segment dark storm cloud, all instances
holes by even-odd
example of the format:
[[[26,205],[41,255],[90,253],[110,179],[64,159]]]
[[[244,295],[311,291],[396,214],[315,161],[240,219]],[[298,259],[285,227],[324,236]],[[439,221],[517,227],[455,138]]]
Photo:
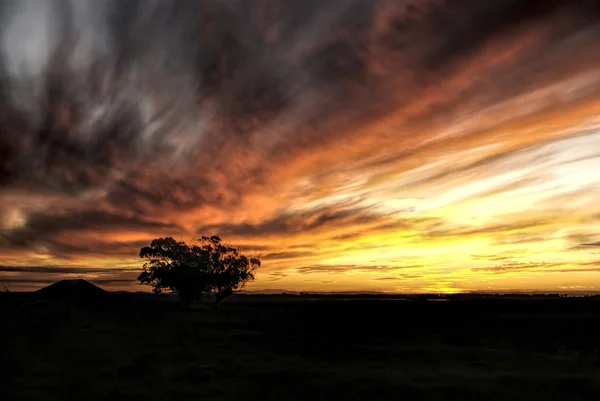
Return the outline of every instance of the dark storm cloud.
[[[124,230],[171,231],[178,231],[177,226],[170,224],[146,220],[139,218],[113,214],[101,211],[86,210],[56,215],[40,213],[30,215],[27,222],[24,226],[11,230],[0,231],[0,245],[17,246],[23,246],[35,241],[52,239],[57,234],[62,233],[73,234],[79,231],[116,232]]]
[[[3,0],[2,59],[1,74],[2,130],[0,134],[0,154],[7,155],[0,166],[0,175],[5,184],[25,181],[69,192],[106,184],[116,169],[125,175],[143,163],[147,168],[176,154],[182,147],[195,158],[188,163],[203,166],[206,171],[225,166],[232,155],[221,150],[239,151],[251,142],[256,128],[276,119],[304,94],[317,90],[326,101],[326,109],[308,112],[305,123],[350,122],[374,118],[394,105],[395,86],[375,75],[371,66],[376,48],[385,53],[387,74],[408,68],[434,71],[446,68],[449,60],[456,62],[482,43],[513,28],[547,17],[570,2],[564,1],[415,1],[393,2],[360,0],[227,2],[161,1],[72,1],[68,0],[28,1]],[[264,157],[278,159],[300,148],[325,142],[334,131],[329,129],[276,140]],[[216,104],[216,115],[207,128],[185,129],[200,122],[206,100]],[[126,182],[110,198],[117,201],[141,194],[133,183]],[[595,2],[582,2],[576,14],[582,24],[593,17]],[[233,169],[231,173],[252,176],[260,183],[261,165],[245,170]],[[383,27],[374,28],[374,21],[382,7],[390,8]],[[172,192],[143,194],[158,203],[169,197]],[[348,107],[353,109],[352,117],[344,115]],[[421,85],[433,84],[433,76]],[[188,190],[183,179],[177,185]],[[189,202],[203,202],[199,196]]]
[[[0,231],[0,250],[5,249],[24,251],[30,249],[40,251],[53,257],[65,260],[90,256],[132,258],[138,254],[140,249],[148,244],[148,240],[114,240],[101,238],[106,235],[117,237],[122,233],[153,233],[157,236],[178,235],[182,232],[181,228],[174,224],[149,220],[138,216],[128,216],[97,210],[88,210],[70,211],[59,214],[36,213],[29,215],[27,221],[24,225],[17,228]]]
[[[63,240],[50,239],[39,243],[47,248],[47,252],[54,256],[65,260],[74,257],[91,256],[104,257],[123,258],[130,259],[138,255],[141,248],[148,245],[150,241],[119,241],[97,240],[95,241],[87,239],[84,241],[71,242],[68,238]],[[155,234],[158,236],[167,231],[164,231],[160,234]]]
[[[516,26],[523,26],[565,10],[572,1],[568,0],[518,0],[514,1],[490,0],[484,2],[476,0],[452,0],[446,2],[437,20],[436,28],[446,29],[446,40],[440,42],[439,48],[435,49],[435,56],[432,61],[433,65],[459,57],[476,48],[489,39],[510,31],[514,31]],[[587,6],[593,6],[592,2]],[[464,12],[468,8],[470,12]]]

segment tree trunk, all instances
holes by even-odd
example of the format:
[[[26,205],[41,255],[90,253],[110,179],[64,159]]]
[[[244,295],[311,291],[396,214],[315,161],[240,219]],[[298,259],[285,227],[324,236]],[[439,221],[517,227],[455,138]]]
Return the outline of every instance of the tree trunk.
[[[184,299],[180,299],[180,309],[183,310],[188,310],[189,304],[189,302],[188,301]]]
[[[221,294],[221,288],[219,287],[216,288],[215,297],[215,302],[213,306],[215,310],[217,308],[219,304],[222,299]]]

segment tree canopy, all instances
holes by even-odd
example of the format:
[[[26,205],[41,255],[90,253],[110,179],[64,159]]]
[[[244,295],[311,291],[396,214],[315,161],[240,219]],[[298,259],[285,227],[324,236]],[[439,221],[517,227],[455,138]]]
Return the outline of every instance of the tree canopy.
[[[256,258],[249,258],[239,252],[237,248],[224,244],[219,236],[203,237],[194,246],[181,241],[177,241],[171,237],[155,239],[151,243],[149,247],[143,247],[140,251],[140,257],[146,260],[143,266],[143,270],[137,279],[140,283],[152,286],[155,293],[166,291],[177,293],[184,305],[200,300],[204,295],[212,295],[216,306],[225,298],[244,288],[246,283],[253,280],[255,271],[260,265],[260,260]]]

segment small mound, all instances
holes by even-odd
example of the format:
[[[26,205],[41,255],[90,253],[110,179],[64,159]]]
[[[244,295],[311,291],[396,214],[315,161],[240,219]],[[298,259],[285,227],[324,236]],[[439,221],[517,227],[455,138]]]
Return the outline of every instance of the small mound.
[[[108,292],[84,279],[75,279],[73,280],[62,280],[36,291],[36,295],[42,298],[49,299],[92,299],[101,297],[106,295]]]

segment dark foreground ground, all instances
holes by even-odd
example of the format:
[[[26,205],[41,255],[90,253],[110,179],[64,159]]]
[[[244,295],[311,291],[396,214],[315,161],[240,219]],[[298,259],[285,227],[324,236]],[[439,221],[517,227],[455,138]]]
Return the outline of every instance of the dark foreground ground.
[[[77,303],[32,300],[18,293],[0,297],[0,400],[26,400],[425,400],[600,400],[600,300],[565,299],[529,301],[503,299],[439,302],[408,302],[388,300],[326,300],[296,301],[292,299],[246,297],[224,304],[217,312],[208,308],[189,311],[177,311],[173,302],[159,298],[115,294],[103,302]]]

